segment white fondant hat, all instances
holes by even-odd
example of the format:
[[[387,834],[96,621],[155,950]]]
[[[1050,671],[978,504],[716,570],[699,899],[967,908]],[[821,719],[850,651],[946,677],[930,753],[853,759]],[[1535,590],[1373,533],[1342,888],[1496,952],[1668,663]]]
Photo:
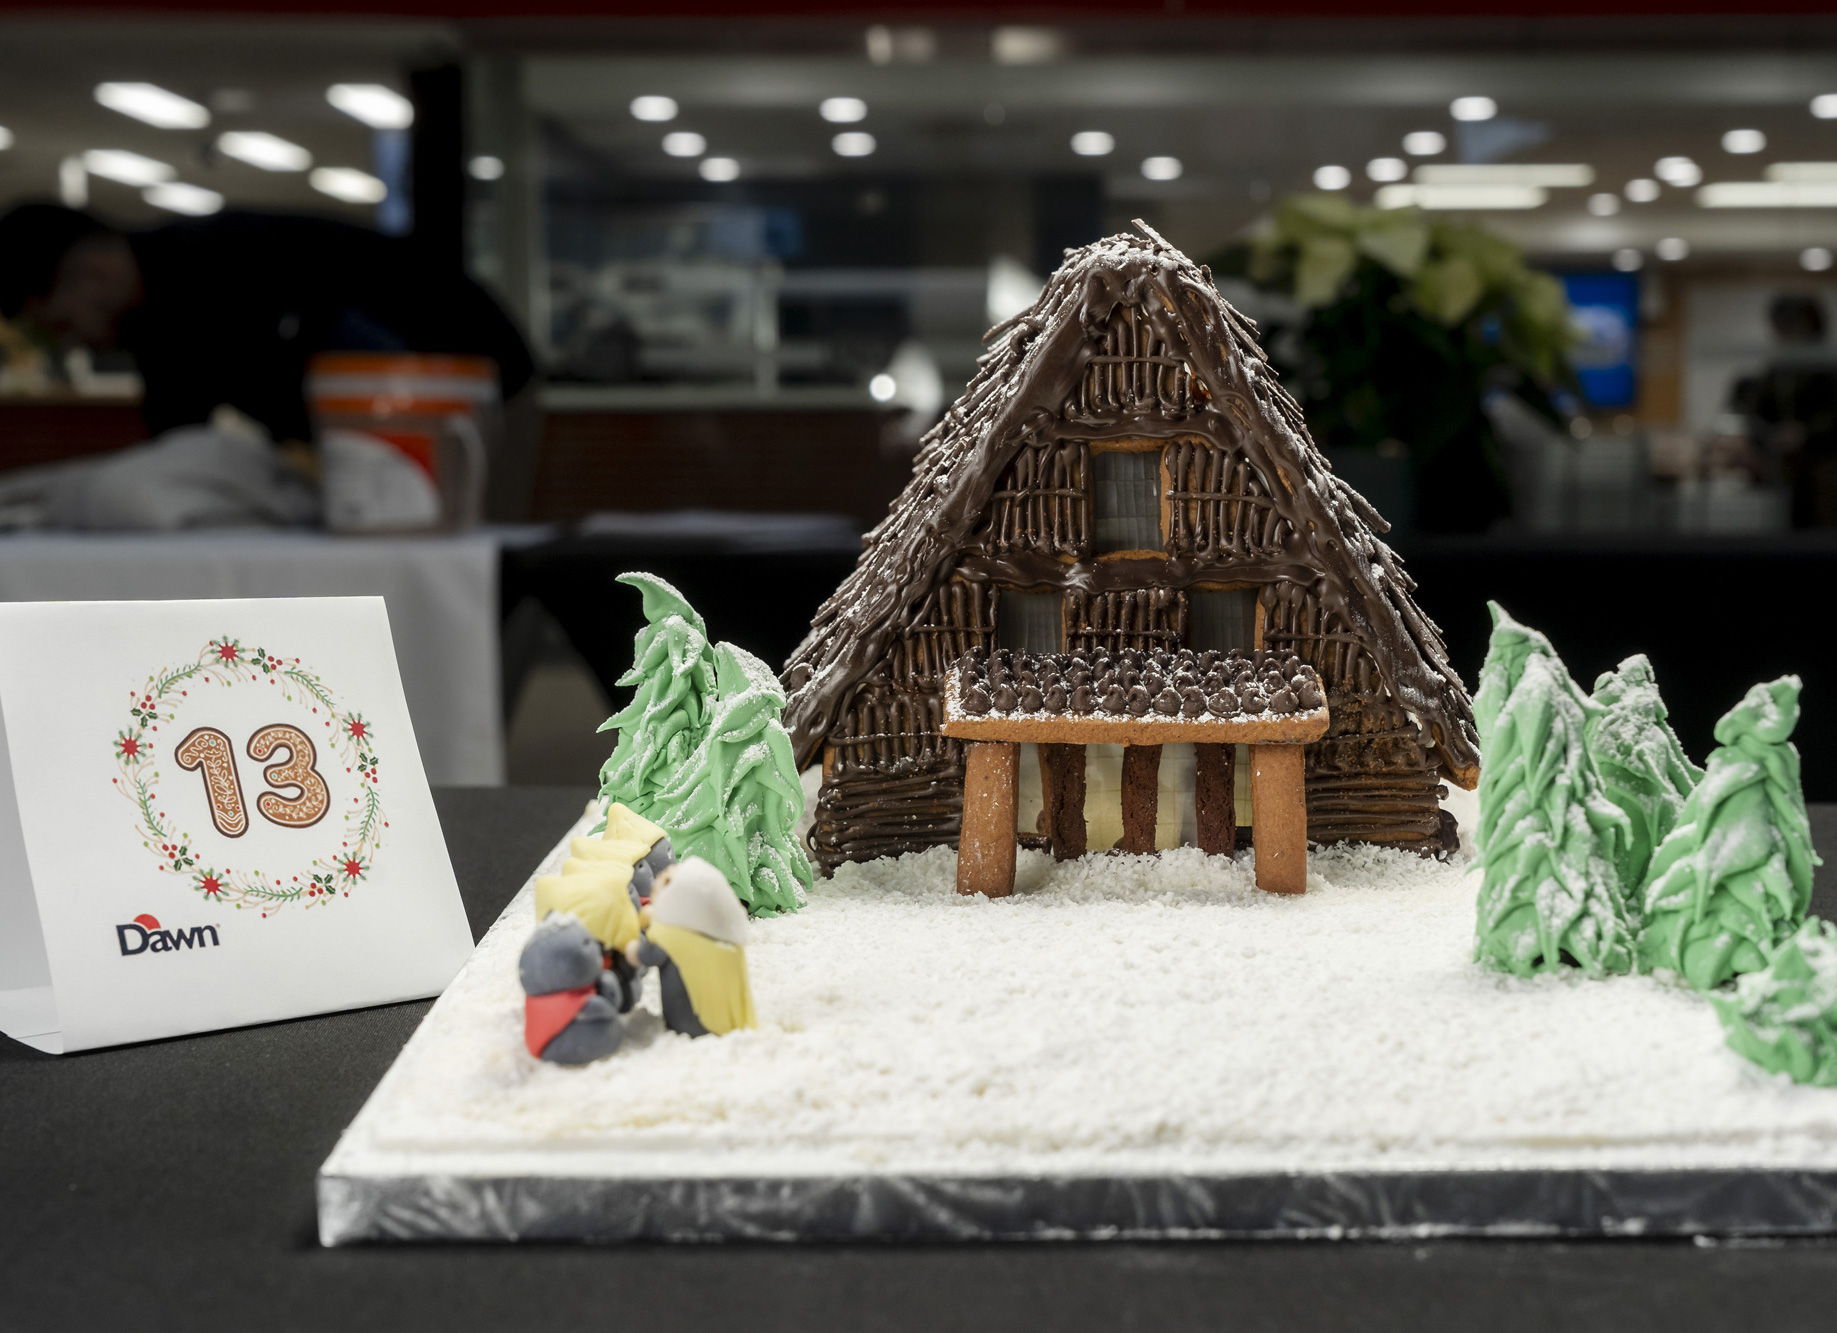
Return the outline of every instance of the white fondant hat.
[[[699,857],[691,856],[666,869],[659,877],[649,909],[650,919],[656,923],[681,927],[739,947],[746,946],[748,931],[747,915],[724,876],[710,863]]]

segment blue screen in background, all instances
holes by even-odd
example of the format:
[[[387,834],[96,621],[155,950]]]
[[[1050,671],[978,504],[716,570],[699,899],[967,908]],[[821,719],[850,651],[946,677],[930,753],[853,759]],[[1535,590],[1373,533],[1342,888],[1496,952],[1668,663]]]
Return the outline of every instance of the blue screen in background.
[[[1629,274],[1584,273],[1560,275],[1581,337],[1570,353],[1587,405],[1598,408],[1632,407],[1636,396],[1635,368],[1637,347],[1638,277]]]

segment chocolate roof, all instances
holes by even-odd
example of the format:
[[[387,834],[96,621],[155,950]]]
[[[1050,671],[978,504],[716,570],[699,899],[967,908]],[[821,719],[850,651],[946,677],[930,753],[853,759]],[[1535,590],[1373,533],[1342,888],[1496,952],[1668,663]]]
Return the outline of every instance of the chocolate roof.
[[[923,437],[911,480],[865,541],[856,569],[817,613],[809,633],[787,662],[783,680],[790,695],[784,717],[801,765],[810,763],[856,685],[881,658],[964,548],[970,546],[999,479],[1019,448],[1063,426],[1061,412],[1080,380],[1094,343],[1119,305],[1136,304],[1171,351],[1182,354],[1213,405],[1232,415],[1240,444],[1265,478],[1300,550],[1298,562],[1320,573],[1312,591],[1341,615],[1365,645],[1391,695],[1425,725],[1449,775],[1464,787],[1477,783],[1479,758],[1470,697],[1448,661],[1441,634],[1410,597],[1414,585],[1379,534],[1390,527],[1365,499],[1334,475],[1254,336],[1254,325],[1220,296],[1209,274],[1139,221],[1142,237],[1122,233],[1071,252],[1031,309],[989,331],[975,377],[940,421]]]

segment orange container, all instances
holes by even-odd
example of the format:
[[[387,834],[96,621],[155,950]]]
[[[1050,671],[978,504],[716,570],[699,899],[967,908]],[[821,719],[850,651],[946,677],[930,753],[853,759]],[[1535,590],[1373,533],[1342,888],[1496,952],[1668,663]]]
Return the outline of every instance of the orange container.
[[[403,532],[461,528],[476,523],[481,515],[489,439],[500,429],[497,370],[493,361],[482,357],[366,352],[319,354],[308,363],[307,388],[319,442],[327,527],[342,532]]]

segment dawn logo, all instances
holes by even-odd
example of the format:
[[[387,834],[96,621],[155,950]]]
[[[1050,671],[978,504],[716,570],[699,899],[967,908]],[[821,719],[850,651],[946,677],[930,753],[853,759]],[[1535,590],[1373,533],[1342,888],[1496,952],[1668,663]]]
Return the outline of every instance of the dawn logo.
[[[131,922],[115,926],[121,953],[125,957],[148,952],[155,953],[170,952],[185,948],[215,947],[220,945],[217,928],[211,925],[196,926],[189,929],[165,930],[151,913],[141,913]]]

